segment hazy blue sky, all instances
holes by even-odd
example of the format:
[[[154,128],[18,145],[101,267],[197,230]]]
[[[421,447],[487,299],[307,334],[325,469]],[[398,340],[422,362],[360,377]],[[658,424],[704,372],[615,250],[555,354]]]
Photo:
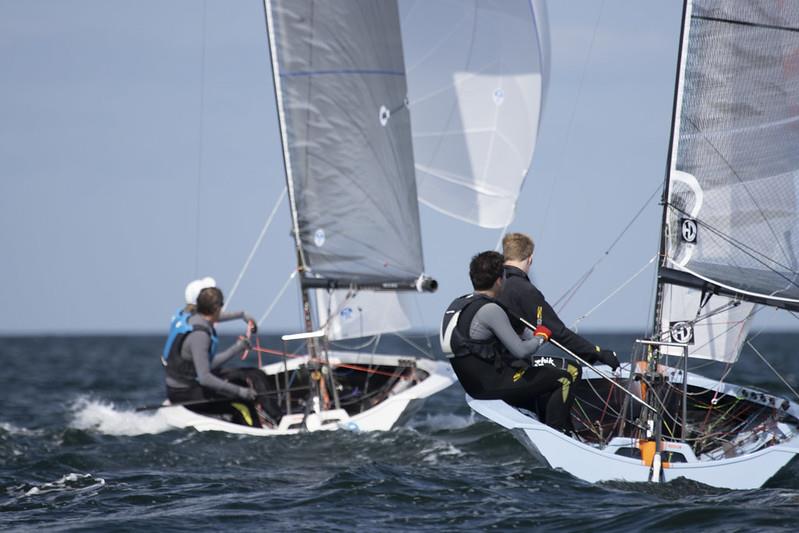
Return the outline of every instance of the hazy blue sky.
[[[213,275],[225,290],[232,285],[284,183],[262,6],[259,0],[72,0],[0,0],[0,273],[3,281],[0,332],[162,332],[182,297],[184,284],[195,276]],[[511,229],[531,233],[537,241],[534,275],[539,285],[553,302],[598,258],[663,180],[669,132],[681,1],[560,0],[549,3],[552,55],[549,91],[533,168],[521,196],[518,216]],[[449,300],[469,289],[466,262],[474,252],[494,247],[500,232],[473,228],[422,207],[426,269],[442,286],[435,296],[420,296],[418,324],[434,328]],[[655,200],[561,314],[568,323],[583,314],[644,265],[656,251],[661,209]],[[288,211],[284,204],[231,305],[261,316],[295,265]],[[655,271],[651,267],[580,326],[584,329],[646,329]],[[271,330],[295,330],[300,327],[296,288],[287,293],[265,327]],[[779,313],[762,313],[755,324],[795,328],[795,320]]]

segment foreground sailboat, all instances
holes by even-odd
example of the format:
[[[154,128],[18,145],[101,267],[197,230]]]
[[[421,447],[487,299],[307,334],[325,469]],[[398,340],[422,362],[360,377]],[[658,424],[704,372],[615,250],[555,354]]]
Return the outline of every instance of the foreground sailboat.
[[[615,377],[606,368],[587,369],[578,387],[573,415],[576,434],[569,437],[542,424],[536,415],[498,401],[466,400],[474,410],[508,429],[542,462],[588,481],[668,481],[681,477],[714,486],[738,489],[759,488],[799,454],[799,405],[791,400],[748,387],[725,383],[724,375],[715,381],[690,372],[691,361],[702,359],[730,366],[737,362],[752,316],[763,306],[799,311],[799,150],[799,72],[796,68],[799,46],[799,2],[754,3],[742,0],[697,0],[685,2],[671,143],[668,160],[653,328],[650,338],[639,341],[635,356]]]
[[[417,196],[399,14],[396,1],[366,2],[351,1],[265,0],[265,10],[301,293],[305,333],[283,336],[286,342],[302,341],[301,356],[283,350],[278,361],[261,368],[274,385],[273,405],[282,413],[265,427],[255,427],[194,412],[189,406],[162,409],[172,426],[258,435],[277,435],[320,430],[387,430],[404,421],[420,407],[425,399],[455,383],[449,363],[408,354],[378,355],[373,353],[381,334],[402,330],[410,325],[402,292],[431,292],[438,284],[424,274]],[[374,336],[365,352],[330,349],[333,341]]]

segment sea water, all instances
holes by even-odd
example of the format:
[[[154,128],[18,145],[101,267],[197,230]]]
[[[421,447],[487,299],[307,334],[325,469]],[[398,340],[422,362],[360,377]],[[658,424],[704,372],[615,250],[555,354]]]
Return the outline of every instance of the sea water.
[[[799,465],[791,464],[762,490],[730,491],[679,480],[662,485],[623,483],[589,484],[538,463],[508,432],[470,412],[458,384],[430,399],[405,427],[388,432],[354,433],[345,431],[265,438],[169,428],[159,411],[136,412],[135,407],[159,403],[164,398],[163,371],[159,357],[163,337],[0,337],[0,530],[33,530],[194,531],[243,529],[336,531],[534,529],[547,531],[672,530],[731,531],[796,530],[799,522]],[[765,333],[754,342],[792,385],[799,385],[798,335]],[[785,388],[749,348],[726,380],[784,392]],[[629,354],[634,335],[589,335],[595,342]],[[413,353],[414,348],[397,339],[380,344],[380,351]],[[264,344],[279,349],[278,338],[263,337]],[[426,347],[428,339],[416,338],[414,342]]]

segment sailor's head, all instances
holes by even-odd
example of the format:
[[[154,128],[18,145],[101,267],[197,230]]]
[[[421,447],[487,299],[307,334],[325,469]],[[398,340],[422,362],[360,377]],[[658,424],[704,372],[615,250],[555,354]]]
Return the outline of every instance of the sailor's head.
[[[503,253],[506,263],[528,272],[531,267],[535,245],[531,237],[522,233],[509,233],[504,236],[502,241]]]
[[[218,318],[224,304],[224,299],[222,291],[216,287],[209,287],[201,290],[197,298],[196,309],[197,313],[215,320]]]
[[[484,251],[472,257],[469,270],[470,277],[474,290],[481,291],[485,291],[489,290],[498,291],[502,283],[504,256],[494,251]]]

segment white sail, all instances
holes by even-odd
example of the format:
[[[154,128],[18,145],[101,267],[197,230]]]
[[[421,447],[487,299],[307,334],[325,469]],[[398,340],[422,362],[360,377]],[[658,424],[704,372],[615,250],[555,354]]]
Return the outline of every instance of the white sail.
[[[731,363],[736,362],[747,336],[756,304],[713,294],[702,306],[702,294],[700,290],[667,284],[663,289],[662,315],[660,324],[661,340],[688,344],[688,357]],[[683,349],[675,347],[661,347],[661,353],[674,356],[683,356]]]
[[[418,0],[400,2],[412,125],[413,143],[419,199],[421,203],[455,218],[484,227],[503,228],[512,221],[519,192],[530,167],[535,146],[548,74],[549,52],[546,11],[541,0],[446,0],[431,2]]]
[[[339,340],[365,337],[410,329],[412,324],[410,311],[413,295],[390,291],[361,291],[356,293],[346,290],[315,290],[314,293],[318,323],[325,329],[328,340]]]

